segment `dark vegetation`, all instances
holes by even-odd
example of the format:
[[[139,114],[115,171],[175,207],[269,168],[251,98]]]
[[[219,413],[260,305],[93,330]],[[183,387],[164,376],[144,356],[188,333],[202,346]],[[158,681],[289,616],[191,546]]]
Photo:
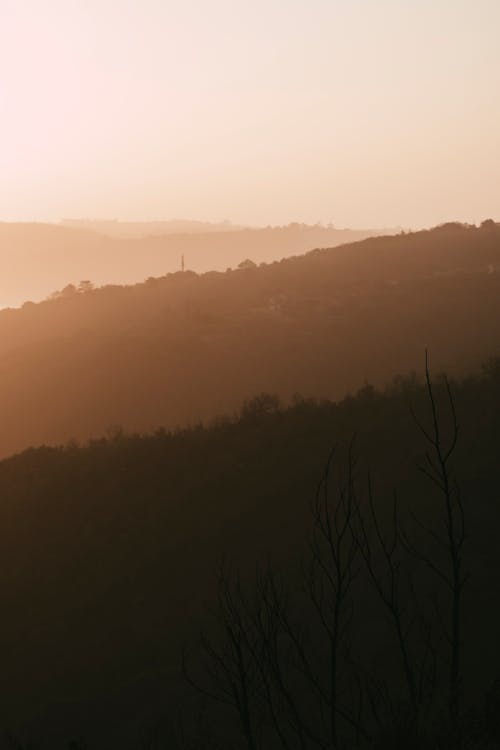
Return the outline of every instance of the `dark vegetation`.
[[[285,403],[297,392],[337,399],[368,382],[380,387],[398,373],[421,369],[420,353],[427,345],[433,353],[435,367],[457,377],[497,350],[500,313],[500,228],[490,221],[477,228],[454,224],[412,234],[374,238],[257,267],[251,263],[230,272],[176,273],[129,287],[111,286],[91,290],[88,284],[67,290],[46,302],[0,313],[0,407],[3,428],[0,443],[0,456],[34,445],[100,436],[120,423],[126,431],[148,432],[162,425],[173,428],[235,411],[243,401],[259,391],[276,392]],[[224,232],[224,242],[232,242],[239,232]],[[247,250],[240,260],[258,258]],[[287,230],[265,230],[287,235]],[[209,242],[218,242],[216,232]]]
[[[1,725],[25,742],[44,737],[41,747],[64,747],[68,737],[85,737],[90,748],[182,747],[187,748],[498,748],[500,652],[498,454],[500,443],[500,364],[492,359],[479,374],[448,383],[436,374],[431,386],[417,377],[399,378],[383,391],[368,386],[339,402],[299,398],[285,409],[275,396],[264,394],[246,403],[238,416],[174,432],[161,431],[146,437],[116,434],[84,445],[31,449],[0,463],[0,565],[2,669]],[[180,653],[183,648],[186,680],[182,677]]]

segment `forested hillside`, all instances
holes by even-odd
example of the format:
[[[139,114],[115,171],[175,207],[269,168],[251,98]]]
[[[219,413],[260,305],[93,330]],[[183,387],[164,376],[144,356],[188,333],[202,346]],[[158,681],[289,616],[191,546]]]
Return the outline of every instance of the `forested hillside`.
[[[282,227],[251,229],[210,226],[193,227],[189,222],[168,224],[150,223],[137,224],[77,222],[62,225],[29,223],[12,224],[0,222],[0,307],[18,307],[26,301],[40,301],[71,284],[77,287],[82,280],[98,286],[105,284],[129,284],[180,270],[183,256],[185,268],[199,273],[213,270],[224,271],[229,267],[235,267],[248,258],[256,262],[271,262],[319,247],[333,246],[362,239],[378,233],[370,230],[346,230],[329,227],[292,224]]]
[[[422,379],[400,378],[383,392],[368,387],[339,403],[297,399],[294,405],[284,410],[273,396],[263,395],[245,404],[238,417],[173,433],[162,431],[147,437],[119,435],[82,446],[32,449],[0,463],[0,573],[2,666],[1,725],[23,740],[37,740],[39,747],[62,748],[69,738],[85,737],[89,748],[139,748],[153,729],[163,737],[178,726],[179,713],[183,713],[190,731],[198,726],[197,711],[210,718],[213,704],[199,705],[181,674],[180,655],[183,644],[188,649],[190,669],[206,684],[198,656],[198,631],[212,631],[218,561],[224,556],[250,581],[257,565],[270,565],[288,581],[292,591],[300,588],[313,525],[310,508],[331,449],[336,445],[343,457],[353,435],[354,477],[360,501],[366,506],[368,470],[384,529],[397,491],[411,536],[420,529],[407,514],[409,508],[431,532],[443,533],[439,492],[421,471],[429,445],[417,422],[432,431],[432,412]],[[498,453],[500,430],[500,368],[493,360],[477,376],[451,384],[460,434],[449,471],[460,488],[465,517],[464,571],[469,578],[463,601],[463,692],[465,705],[476,705],[500,673],[498,585]],[[353,594],[356,617],[363,616],[362,643],[374,648],[379,659],[387,656],[389,625],[372,609],[369,580],[361,577]],[[445,385],[435,378],[435,395],[444,443],[454,434]],[[436,589],[444,604],[448,595],[438,582],[424,587],[424,597]],[[424,563],[414,573],[415,586],[426,579]],[[230,719],[215,729],[229,732],[234,720]]]
[[[197,275],[192,272],[170,274],[130,287],[108,286],[95,290],[69,289],[45,303],[0,312],[0,406],[3,428],[0,440],[1,456],[33,445],[99,436],[121,425],[127,430],[140,431],[191,424],[237,409],[243,400],[260,391],[276,391],[285,402],[298,392],[309,396],[337,398],[369,381],[379,386],[398,373],[418,369],[426,346],[436,366],[456,375],[499,351],[500,304],[500,228],[492,222],[486,222],[479,228],[452,224],[419,233],[371,239],[265,265]]]

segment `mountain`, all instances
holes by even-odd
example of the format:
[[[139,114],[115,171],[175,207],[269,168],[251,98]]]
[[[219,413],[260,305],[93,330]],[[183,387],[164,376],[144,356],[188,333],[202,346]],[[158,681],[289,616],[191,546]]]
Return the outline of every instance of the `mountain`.
[[[420,369],[424,348],[428,348],[435,366],[456,375],[499,351],[500,287],[500,227],[488,221],[479,228],[453,224],[418,233],[376,238],[263,265],[244,264],[243,268],[226,272],[174,273],[132,286],[106,286],[95,290],[69,288],[51,300],[0,312],[0,411],[2,415],[1,456],[35,445],[98,436],[121,425],[126,431],[150,431],[161,425],[169,427],[191,424],[237,409],[243,400],[261,391],[277,392],[286,402],[297,392],[310,396],[338,398],[368,381],[379,386],[398,373]]]
[[[236,267],[241,261],[269,262],[307,251],[319,246],[333,246],[367,237],[377,232],[359,231],[301,225],[261,229],[241,229],[230,226],[196,224],[185,222],[131,224],[118,222],[67,222],[67,225],[0,223],[0,307],[17,306],[26,301],[39,301],[71,283],[77,284],[82,280],[89,280],[96,285],[133,283],[181,269],[183,255],[186,268],[198,272]]]

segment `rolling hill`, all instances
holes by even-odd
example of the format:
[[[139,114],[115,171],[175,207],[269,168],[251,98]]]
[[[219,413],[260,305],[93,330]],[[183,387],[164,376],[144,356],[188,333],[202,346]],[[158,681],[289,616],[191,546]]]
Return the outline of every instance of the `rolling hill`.
[[[424,347],[429,349],[435,367],[457,375],[500,349],[500,228],[488,221],[479,228],[451,224],[426,232],[371,239],[265,265],[247,267],[227,272],[176,273],[131,286],[109,286],[89,291],[67,290],[52,300],[0,312],[0,411],[2,415],[1,456],[35,445],[85,439],[122,428],[142,432],[159,427],[192,424],[238,408],[243,400],[261,391],[277,392],[286,402],[297,392],[310,396],[337,398],[369,381],[377,385],[387,382],[397,373],[420,369]]]
[[[357,231],[295,224],[284,227],[257,229],[232,228],[186,222],[161,223],[83,222],[70,222],[62,225],[0,223],[0,307],[18,306],[27,301],[39,301],[71,283],[77,285],[82,280],[88,280],[98,286],[105,284],[130,284],[180,269],[183,255],[187,269],[199,272],[214,270],[224,271],[249,258],[255,262],[269,262],[307,251],[319,246],[333,246],[374,235],[374,231]]]

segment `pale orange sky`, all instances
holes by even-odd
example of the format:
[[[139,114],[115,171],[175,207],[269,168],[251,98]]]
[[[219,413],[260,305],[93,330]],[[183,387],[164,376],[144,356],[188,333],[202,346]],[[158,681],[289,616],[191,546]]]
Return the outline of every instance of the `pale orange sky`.
[[[340,226],[426,226],[450,219],[477,222],[487,217],[500,218],[500,0],[182,0],[0,0],[0,220],[57,220],[62,217],[154,219],[177,217],[255,224],[331,221]]]

